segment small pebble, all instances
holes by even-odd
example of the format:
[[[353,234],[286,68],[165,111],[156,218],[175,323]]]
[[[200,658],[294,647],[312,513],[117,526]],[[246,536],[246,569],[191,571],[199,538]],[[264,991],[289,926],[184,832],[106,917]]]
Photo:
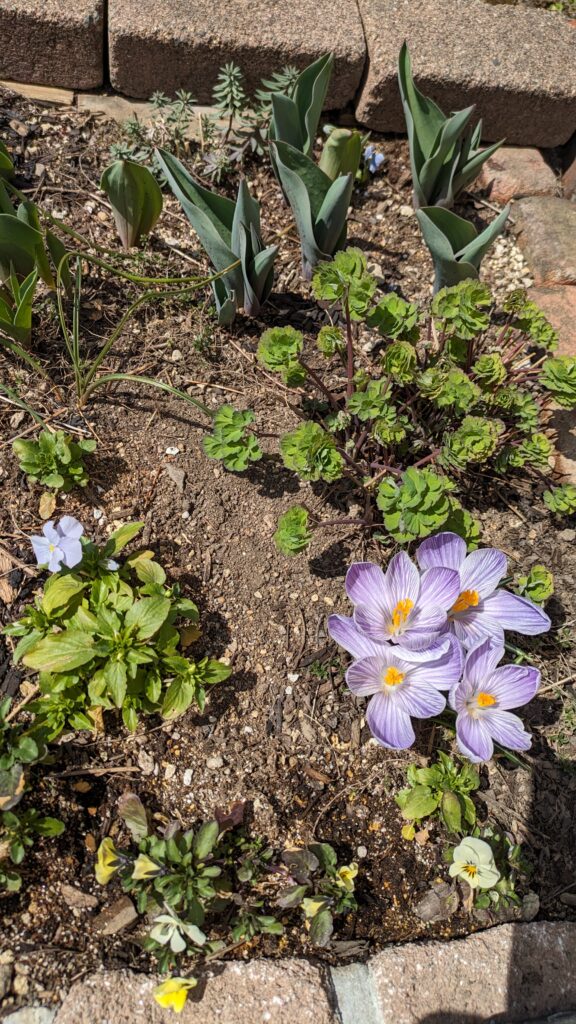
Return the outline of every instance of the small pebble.
[[[178,455],[180,451],[179,447],[175,446],[170,446],[165,449],[165,454],[172,456]]]
[[[410,217],[414,215],[414,210],[412,206],[406,205],[402,205],[399,209],[399,215],[405,217]]]
[[[218,769],[222,767],[224,763],[223,758],[219,755],[214,755],[216,756],[209,757],[206,762],[206,767],[211,770]]]
[[[368,852],[366,847],[362,845],[357,847],[357,855],[359,859],[362,859],[366,857]]]
[[[182,352],[178,349],[174,349],[172,352],[171,357],[172,361],[176,362],[182,359]]]
[[[186,769],[183,774],[183,782],[184,786],[191,786],[193,774],[191,769]]]

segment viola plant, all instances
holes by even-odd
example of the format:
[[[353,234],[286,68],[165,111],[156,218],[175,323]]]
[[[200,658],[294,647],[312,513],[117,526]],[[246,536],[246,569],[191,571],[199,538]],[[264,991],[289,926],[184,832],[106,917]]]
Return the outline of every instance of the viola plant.
[[[84,537],[82,525],[71,517],[64,517],[56,527],[51,522],[44,526],[44,536],[31,538],[37,559],[52,572],[41,595],[25,609],[23,616],[4,630],[18,640],[13,659],[38,673],[39,698],[28,707],[35,714],[34,730],[40,730],[52,741],[66,729],[95,729],[95,715],[103,710],[121,709],[124,725],[133,732],[140,714],[160,714],[166,719],[180,716],[192,703],[203,711],[208,687],[229,678],[231,667],[206,655],[195,661],[186,655],[187,647],[200,635],[198,608],[181,594],[179,586],[166,583],[166,574],[149,549],[139,549],[119,563],[116,558],[141,529],[142,523],[127,524],[113,533],[101,548]]]
[[[474,545],[479,541],[479,526],[461,502],[481,473],[507,477],[519,471],[541,489],[554,448],[545,417],[549,406],[560,393],[563,401],[576,407],[576,387],[572,383],[569,357],[547,358],[556,343],[555,333],[538,308],[519,292],[507,297],[503,311],[495,309],[488,289],[471,279],[437,293],[427,312],[392,292],[380,297],[362,251],[348,248],[317,268],[312,285],[316,298],[330,305],[331,322],[320,329],[316,353],[303,333],[290,326],[270,328],[261,336],[257,356],[260,364],[293,391],[301,423],[279,439],[279,452],[285,466],[305,481],[328,484],[344,503],[360,504],[364,514],[341,522],[371,531],[380,540],[408,544],[441,530],[454,531]],[[237,425],[230,405],[222,410],[234,449],[233,460],[221,442],[220,424],[204,447],[210,456],[223,459],[228,468],[242,470],[262,453],[257,419],[250,410],[236,410]],[[322,520],[308,506],[291,508],[280,520],[275,542],[288,555],[306,550],[315,529],[337,525],[339,520]],[[240,415],[251,430],[240,431]]]
[[[116,846],[110,837],[104,839],[97,853],[96,878],[104,886],[117,877],[135,902],[140,914],[147,915],[152,924],[143,947],[154,956],[162,973],[177,971],[181,954],[200,963],[223,955],[227,949],[260,935],[282,936],[286,924],[293,924],[303,916],[306,934],[313,945],[328,945],[334,926],[334,918],[355,908],[354,891],[357,864],[340,865],[334,849],[324,842],[282,851],[270,847],[261,837],[251,835],[244,822],[245,805],[241,802],[198,827],[186,830],[170,823],[161,836],[151,831],[146,811],[136,794],[126,794],[119,803],[119,812],[131,834],[130,846]],[[176,992],[174,986],[164,984],[157,992],[168,996]]]
[[[30,768],[47,758],[47,748],[40,737],[31,735],[29,727],[15,720],[11,707],[11,698],[0,699],[0,891],[14,892],[20,889],[22,882],[21,874],[17,869],[24,859],[27,851],[33,846],[36,836],[59,836],[64,828],[63,823],[56,819],[42,815],[33,807],[25,807],[22,811],[19,806],[23,798],[28,802],[29,778]]]
[[[16,439],[13,443],[13,451],[19,460],[20,468],[26,475],[29,483],[40,483],[42,486],[67,493],[76,486],[85,487],[90,479],[83,458],[96,450],[97,442],[92,439],[73,440],[70,435],[61,430],[53,431],[45,429],[39,435],[37,440]]]
[[[522,901],[519,890],[526,891],[530,868],[523,855],[522,848],[506,834],[501,834],[490,825],[474,826],[471,834],[463,839],[456,848],[449,848],[445,853],[450,876],[468,885],[471,899],[468,905],[470,909],[497,912],[502,909],[520,905]]]
[[[458,764],[441,750],[436,763],[426,767],[420,768],[415,765],[410,765],[407,770],[407,787],[399,792],[395,799],[407,824],[402,828],[402,836],[407,839],[414,839],[415,831],[414,823],[437,817],[448,831],[458,833],[476,824],[476,807],[470,794],[475,792],[481,786],[478,771],[469,763]]]
[[[475,764],[492,758],[494,741],[511,750],[526,750],[531,741],[520,720],[509,711],[528,703],[537,691],[541,676],[535,668],[515,665],[497,667],[504,654],[504,629],[532,636],[548,631],[551,620],[536,603],[497,586],[506,574],[506,558],[498,549],[484,548],[467,555],[464,541],[452,533],[443,533],[424,542],[417,550],[418,568],[404,551],[392,557],[386,572],[373,563],[354,563],[346,575],[346,592],[354,607],[353,616],[331,615],[328,621],[329,634],[354,658],[346,673],[346,683],[355,696],[371,698],[365,718],[377,742],[394,750],[410,747],[416,738],[411,719],[434,718],[447,707],[444,691],[448,690],[450,707],[456,712],[456,731],[459,750]]]

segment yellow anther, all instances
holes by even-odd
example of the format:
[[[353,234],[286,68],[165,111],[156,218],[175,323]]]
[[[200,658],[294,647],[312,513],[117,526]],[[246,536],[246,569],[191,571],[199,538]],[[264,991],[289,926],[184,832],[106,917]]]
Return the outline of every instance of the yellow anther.
[[[414,605],[413,601],[409,599],[403,599],[397,603],[392,614],[391,631],[394,633],[398,632],[405,623]]]
[[[468,610],[471,607],[476,607],[479,603],[479,595],[477,591],[473,590],[464,590],[459,596],[450,610],[453,613],[463,612]]]
[[[388,686],[397,686],[403,681],[405,674],[392,665],[386,669],[384,676],[384,684]]]

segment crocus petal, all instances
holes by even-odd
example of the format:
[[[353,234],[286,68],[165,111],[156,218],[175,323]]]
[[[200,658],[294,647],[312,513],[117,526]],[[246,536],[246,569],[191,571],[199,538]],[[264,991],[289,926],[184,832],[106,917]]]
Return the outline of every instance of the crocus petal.
[[[448,632],[435,639],[425,647],[418,649],[408,648],[402,644],[393,644],[389,645],[399,659],[400,657],[403,662],[411,664],[422,663],[426,663],[440,657],[451,649],[452,640],[457,643],[456,639],[452,637]],[[379,645],[380,648],[385,645]]]
[[[488,728],[493,739],[503,747],[515,750],[528,750],[531,745],[531,736],[525,729],[520,718],[508,711],[490,710],[490,714],[485,716],[486,727]]]
[[[458,714],[456,720],[456,737],[459,750],[474,763],[478,763],[490,760],[493,753],[493,744],[491,736],[484,720],[474,718],[464,711]]]
[[[383,644],[377,645],[358,629],[353,618],[334,614],[328,618],[328,631],[333,640],[334,640],[356,659],[371,657],[377,655]]]
[[[501,588],[484,599],[484,608],[487,614],[500,623],[504,629],[512,630],[525,635],[535,635],[548,631],[552,625],[549,617],[542,609],[526,598],[513,594]]]
[[[64,537],[59,543],[60,557],[64,564],[69,568],[76,566],[82,561],[82,546],[79,540]]]
[[[459,681],[462,673],[463,659],[463,653],[460,645],[455,637],[450,637],[450,646],[447,652],[438,658],[431,657],[428,662],[414,666],[410,673],[410,680],[420,683],[424,683],[438,690],[451,690]]]
[[[481,608],[468,611],[464,613],[459,613],[458,617],[452,620],[452,629],[465,648],[471,649],[486,639],[491,639],[502,647],[504,643],[504,630],[500,622],[484,613]]]
[[[415,739],[415,735],[409,715],[399,706],[397,701],[391,699],[386,695],[379,693],[372,697],[366,711],[366,721],[373,735],[383,746],[394,749],[404,749],[411,746]]]
[[[440,567],[432,567],[424,572],[421,579],[421,585],[418,603],[419,607],[432,606],[447,610],[453,606],[461,592],[460,583],[460,575],[456,570]]]
[[[353,604],[358,605],[387,604],[385,578],[384,573],[380,566],[369,562],[359,562],[351,565],[347,573],[345,583],[346,593]]]
[[[466,543],[461,537],[454,533],[446,531],[438,534],[425,540],[416,551],[416,558],[420,567],[424,570],[434,567],[444,567],[459,570],[466,557]]]
[[[352,663],[346,673],[346,683],[355,696],[371,696],[382,690],[383,677],[386,667],[386,661],[380,657],[368,657]]]
[[[508,665],[497,669],[491,677],[487,688],[489,693],[496,698],[500,710],[506,710],[520,707],[528,703],[535,695],[540,684],[540,672],[532,667]]]
[[[465,559],[460,569],[461,591],[471,590],[476,591],[481,598],[485,598],[495,590],[501,579],[505,576],[507,567],[507,559],[503,552],[493,548],[484,548],[471,552]]]
[[[49,562],[51,553],[50,550],[50,542],[43,536],[34,535],[29,538],[38,564],[42,565]]]
[[[382,643],[388,640],[391,634],[392,622],[391,614],[390,610],[375,604],[364,605],[362,604],[355,607],[353,616],[354,622],[357,628],[373,641]]]
[[[393,609],[400,601],[409,600],[416,604],[420,588],[420,575],[416,566],[405,552],[401,551],[390,560],[385,576],[386,588],[389,594],[388,601]]]
[[[446,703],[444,696],[420,676],[418,674],[424,671],[420,666],[410,672],[404,682],[400,684],[390,696],[390,702],[394,701],[398,703],[408,715],[418,718],[428,718],[440,714],[444,710]]]
[[[61,537],[65,537],[73,540],[77,540],[84,534],[84,527],[77,519],[71,516],[63,516],[60,520],[57,526],[57,531]]]
[[[425,607],[417,610],[409,619],[409,623],[403,632],[399,633],[394,639],[402,646],[414,650],[421,650],[427,648],[437,636],[446,624],[447,619],[445,611],[439,608],[431,607]]]
[[[475,688],[481,688],[487,685],[504,654],[504,645],[493,638],[488,637],[470,651],[466,657],[465,670],[466,680]]]

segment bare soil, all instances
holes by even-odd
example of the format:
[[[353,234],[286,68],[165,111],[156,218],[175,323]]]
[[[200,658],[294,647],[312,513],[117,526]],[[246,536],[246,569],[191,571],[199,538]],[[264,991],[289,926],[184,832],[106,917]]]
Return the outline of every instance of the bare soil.
[[[119,833],[115,807],[122,792],[134,789],[158,817],[192,823],[237,799],[249,801],[253,828],[279,847],[316,837],[334,843],[342,857],[359,861],[359,911],[341,924],[330,957],[358,956],[387,942],[463,934],[497,920],[463,913],[428,924],[415,912],[434,880],[447,877],[442,855],[449,839],[438,825],[411,844],[401,838],[402,820],[394,800],[410,762],[427,763],[435,749],[453,750],[450,732],[423,724],[413,751],[396,754],[375,746],[363,721],[363,703],[353,699],[343,683],[344,660],[325,632],[328,613],[348,610],[342,584],[348,563],[362,557],[384,562],[392,552],[344,526],[315,535],[310,555],[286,560],[271,542],[278,516],[298,499],[320,511],[328,502],[335,514],[351,511],[349,494],[302,484],[279,462],[272,437],[263,460],[244,475],[229,474],[202,454],[203,422],[182,403],[125,383],[97,393],[82,414],[76,408],[53,310],[47,298],[36,334],[36,354],[49,361],[54,389],[7,358],[1,374],[53,422],[98,438],[88,488],[60,500],[57,513],[76,514],[96,541],[122,521],[144,520],[143,536],[169,573],[200,606],[203,631],[199,651],[231,659],[232,678],[212,690],[204,715],[192,710],[172,724],[147,719],[132,736],[109,714],[105,733],[66,735],[55,747],[55,764],[35,776],[34,804],[67,822],[62,838],[39,841],[25,863],[23,892],[2,899],[0,948],[16,958],[16,981],[4,1004],[6,1010],[32,996],[56,1004],[71,982],[99,965],[145,967],[148,962],[129,932],[99,940],[91,926],[96,913],[120,894],[113,882],[105,891],[94,880],[94,852],[104,835]],[[559,529],[522,481],[477,480],[471,499],[487,542],[503,548],[509,556],[511,576],[541,561],[555,572],[556,593],[549,606],[554,631],[541,641],[512,638],[543,671],[542,690],[524,714],[535,741],[521,768],[497,757],[483,772],[478,811],[523,844],[533,870],[529,887],[539,895],[541,917],[574,918],[576,703],[574,695],[574,528]],[[205,294],[200,303],[142,309],[125,331],[106,368],[145,373],[187,389],[214,407],[225,401],[254,410],[269,434],[281,433],[298,422],[291,397],[270,383],[255,366],[253,354],[262,328],[284,320],[313,333],[323,316],[296,274],[297,243],[275,182],[257,165],[248,174],[265,207],[267,233],[282,232],[279,285],[260,323],[242,319],[226,333],[215,326]],[[44,110],[5,93],[0,129],[18,155],[19,186],[100,244],[115,247],[113,228],[97,184],[116,126],[69,110]],[[431,265],[411,212],[406,144],[391,138],[378,141],[387,157],[386,172],[355,195],[349,241],[365,249],[384,289],[396,287],[409,299],[425,299],[430,293]],[[0,578],[0,622],[14,620],[42,582],[25,568],[33,563],[27,536],[39,530],[39,488],[28,487],[11,452],[12,438],[31,434],[30,419],[2,401],[0,405],[0,554],[9,560]],[[142,268],[151,273],[193,273],[206,266],[180,211],[168,200],[160,231],[142,258]],[[87,266],[82,313],[87,350],[95,351],[137,291]],[[499,294],[530,280],[513,238],[506,236],[485,263],[485,278]],[[260,940],[237,955],[302,953],[302,936],[296,930],[278,945]],[[10,645],[0,638],[0,692],[18,694],[24,675],[10,666]],[[466,211],[481,222],[494,216],[479,194],[466,199]]]

